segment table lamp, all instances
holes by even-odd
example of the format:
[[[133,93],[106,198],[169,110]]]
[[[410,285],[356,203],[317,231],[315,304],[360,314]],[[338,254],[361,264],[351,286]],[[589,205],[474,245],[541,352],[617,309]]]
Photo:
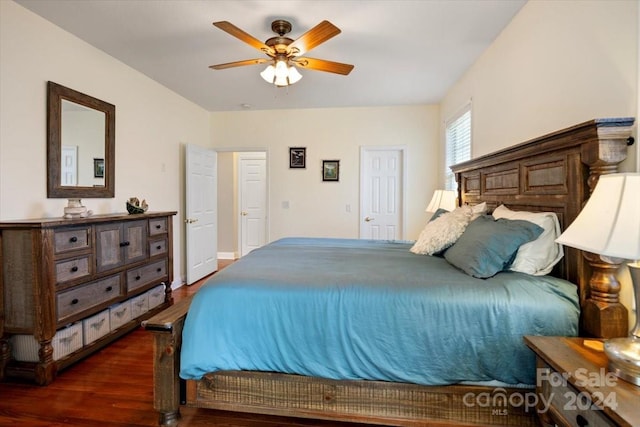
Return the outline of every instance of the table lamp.
[[[453,211],[456,207],[456,199],[457,195],[455,191],[451,190],[446,190],[438,189],[440,190],[435,190],[432,198],[425,211],[428,212],[435,212],[439,209],[444,209],[448,211]]]
[[[624,259],[636,261],[628,264],[635,297],[636,322],[628,337],[605,340],[604,348],[609,361],[609,369],[617,376],[636,385],[640,385],[640,306],[640,225],[640,173],[619,173],[601,176],[591,196],[578,216],[556,242],[588,252],[611,258],[614,263],[619,262]]]

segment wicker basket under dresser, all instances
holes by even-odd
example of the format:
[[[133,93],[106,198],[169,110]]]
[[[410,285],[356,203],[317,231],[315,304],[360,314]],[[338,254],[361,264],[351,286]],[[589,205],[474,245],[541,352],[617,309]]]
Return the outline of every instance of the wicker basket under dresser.
[[[51,218],[0,222],[0,379],[14,377],[32,380],[41,385],[51,384],[58,372],[110,343],[139,326],[141,321],[172,305],[171,286],[173,276],[172,221],[176,212],[155,212],[136,215],[121,214],[92,216],[73,220]]]

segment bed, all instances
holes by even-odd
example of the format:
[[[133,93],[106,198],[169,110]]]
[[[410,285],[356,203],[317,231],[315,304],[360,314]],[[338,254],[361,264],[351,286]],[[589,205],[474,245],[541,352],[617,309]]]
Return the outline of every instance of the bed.
[[[522,335],[589,335],[605,337],[626,334],[614,279],[602,262],[589,262],[577,251],[568,249],[549,275],[535,277],[517,272],[499,273],[486,279],[471,278],[444,258],[410,254],[410,242],[375,242],[346,239],[285,239],[277,240],[218,273],[198,293],[194,301],[184,299],[145,323],[145,327],[154,332],[154,406],[160,413],[160,425],[178,425],[180,405],[247,412],[392,425],[456,424],[469,425],[536,425],[535,409],[528,404],[535,377],[533,357],[522,343]],[[554,212],[562,228],[574,220],[600,174],[614,172],[625,156],[633,119],[596,119],[454,166],[461,206],[487,206],[490,213],[502,205],[513,211]],[[290,265],[284,278],[276,277],[274,264],[285,259]],[[440,285],[423,287],[421,278],[437,274]],[[297,336],[291,337],[290,323],[301,323]],[[478,304],[480,294],[488,295],[493,305]],[[270,326],[266,313],[277,311],[276,323]],[[304,315],[296,317],[283,307],[292,306]],[[336,363],[334,355],[338,349],[347,356]],[[311,299],[309,294],[324,294],[321,300]],[[243,306],[251,307],[251,315],[243,314]],[[415,327],[416,322],[432,326],[428,328]],[[311,273],[312,269],[320,270],[324,277]],[[306,282],[303,291],[297,290],[301,281]],[[589,281],[594,270],[599,280]],[[376,350],[369,343],[381,340]],[[442,338],[434,342],[436,329]]]

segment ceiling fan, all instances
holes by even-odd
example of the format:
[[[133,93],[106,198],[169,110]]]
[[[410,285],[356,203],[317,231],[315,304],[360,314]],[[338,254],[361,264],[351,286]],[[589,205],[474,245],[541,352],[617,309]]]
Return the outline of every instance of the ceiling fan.
[[[331,23],[325,20],[295,40],[285,36],[293,28],[287,20],[276,20],[272,22],[271,28],[278,36],[267,39],[264,43],[227,21],[214,22],[213,25],[264,53],[269,58],[258,58],[213,65],[208,68],[219,70],[236,67],[269,63],[269,66],[260,74],[265,80],[278,86],[287,86],[300,80],[302,76],[295,67],[339,74],[348,75],[354,67],[353,65],[301,56],[322,43],[339,34],[341,30]]]

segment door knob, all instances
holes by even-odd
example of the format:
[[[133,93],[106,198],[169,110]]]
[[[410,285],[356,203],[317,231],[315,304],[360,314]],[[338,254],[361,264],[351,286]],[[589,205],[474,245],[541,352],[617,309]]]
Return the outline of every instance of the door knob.
[[[242,211],[241,214],[243,216],[247,216],[248,214],[248,212],[244,211]]]
[[[198,221],[198,219],[197,219],[188,218],[183,221],[188,224],[194,223]]]
[[[376,219],[368,216],[363,219],[367,222],[369,222],[374,220]]]

